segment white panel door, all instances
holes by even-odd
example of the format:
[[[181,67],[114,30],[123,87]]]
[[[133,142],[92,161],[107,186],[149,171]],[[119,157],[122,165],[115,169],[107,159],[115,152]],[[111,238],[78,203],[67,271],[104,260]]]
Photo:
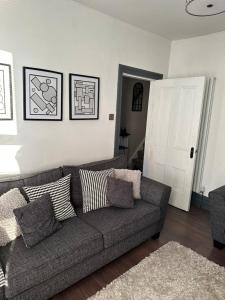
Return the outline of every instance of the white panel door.
[[[205,83],[205,77],[195,77],[193,78],[186,78],[159,80],[151,82],[146,134],[143,174],[147,177],[151,178],[166,184],[172,187],[172,191],[170,199],[170,204],[183,210],[188,211],[190,207],[195,161],[199,132],[201,120],[201,115],[204,97]]]

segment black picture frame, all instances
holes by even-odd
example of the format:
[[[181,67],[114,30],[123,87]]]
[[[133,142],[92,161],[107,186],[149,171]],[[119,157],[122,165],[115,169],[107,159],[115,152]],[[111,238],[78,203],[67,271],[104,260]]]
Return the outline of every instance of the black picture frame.
[[[63,73],[46,69],[41,68],[29,67],[25,67],[24,65],[23,70],[23,118],[24,120],[33,121],[62,121],[63,119]],[[56,90],[56,96],[53,98],[56,98],[56,112],[58,107],[60,112],[55,118],[50,114],[45,113],[49,116],[47,117],[46,118],[44,112],[43,114],[39,114],[40,117],[35,117],[29,118],[27,112],[27,81],[27,72],[29,71],[35,74],[30,74],[33,76],[46,77],[44,78],[49,77],[48,79],[57,79],[56,84],[57,86],[58,82],[57,80],[59,80],[59,90]],[[57,76],[59,77],[53,77],[45,75],[43,75],[44,73],[47,74],[47,73],[52,74]],[[46,109],[48,104],[43,97],[40,101],[44,102],[46,105]],[[53,101],[52,103],[48,103],[54,107]],[[55,89],[57,88],[53,87],[51,88]],[[42,75],[39,74],[43,73]],[[30,96],[29,99],[30,101]],[[57,98],[60,97],[59,99]]]
[[[99,107],[100,89],[100,77],[85,75],[70,73],[69,74],[69,119],[72,120],[98,120],[99,118]],[[79,116],[75,117],[75,115],[73,112],[73,98],[74,92],[72,83],[75,78],[77,78],[77,81],[82,81],[82,78],[90,79],[89,81],[97,83],[97,92],[95,88],[94,94],[95,92],[95,100],[94,105],[95,105],[94,109],[95,109],[94,113],[95,117],[93,117],[93,114],[81,114]],[[80,78],[81,80],[78,79]]]
[[[142,83],[140,82],[136,82],[133,87],[133,91],[132,108],[132,112],[141,112],[142,110],[142,106],[144,91],[144,87]]]
[[[0,97],[4,97],[3,101],[4,101],[5,114],[3,113],[2,115],[0,112],[0,121],[6,121],[13,120],[13,104],[12,85],[12,69],[10,64],[2,63],[0,63],[0,72],[3,72],[3,83],[4,95]],[[8,78],[8,89],[7,87],[7,83],[5,87],[5,83],[7,76]],[[7,70],[8,74],[5,74],[6,70],[7,67]],[[7,95],[8,100],[7,101],[6,99],[6,93]],[[7,102],[6,104],[6,100]]]

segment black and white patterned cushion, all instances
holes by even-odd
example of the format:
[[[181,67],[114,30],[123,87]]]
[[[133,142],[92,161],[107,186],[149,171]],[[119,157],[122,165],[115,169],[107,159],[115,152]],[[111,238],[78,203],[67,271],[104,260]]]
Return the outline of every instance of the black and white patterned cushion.
[[[104,207],[110,206],[109,205],[107,199],[107,177],[112,175],[113,173],[113,169],[111,169],[100,171],[93,171],[80,169],[79,171],[80,175],[82,189],[83,201],[83,211],[84,213]]]
[[[76,215],[72,206],[70,202],[70,184],[71,174],[68,175],[54,182],[38,186],[35,186],[23,187],[23,189],[28,197],[29,201],[33,201],[40,197],[44,194],[49,193],[50,195],[53,206],[56,219],[60,221],[67,219]]]
[[[4,286],[6,282],[4,274],[2,269],[0,265],[0,288]]]

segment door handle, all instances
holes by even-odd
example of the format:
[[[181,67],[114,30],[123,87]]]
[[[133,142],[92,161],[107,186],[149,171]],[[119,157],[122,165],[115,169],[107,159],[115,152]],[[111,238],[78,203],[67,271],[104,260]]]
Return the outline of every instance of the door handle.
[[[192,159],[194,155],[194,147],[191,147],[190,154],[190,158]]]

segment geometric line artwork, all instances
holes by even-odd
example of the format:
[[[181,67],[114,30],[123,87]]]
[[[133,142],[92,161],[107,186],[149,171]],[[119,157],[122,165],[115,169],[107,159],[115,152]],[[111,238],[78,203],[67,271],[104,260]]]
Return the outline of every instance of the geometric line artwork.
[[[74,114],[78,114],[77,115],[81,114],[94,115],[95,113],[95,82],[91,82],[78,80],[74,80],[73,82],[74,88]]]
[[[24,68],[24,110],[25,108],[24,117],[25,120],[62,120],[62,88],[63,90],[62,81],[63,73],[56,72],[40,69],[28,68]]]
[[[70,119],[74,120],[75,119],[80,120],[89,119],[98,119],[99,93],[99,78],[97,77],[83,76],[85,75],[70,74]]]
[[[0,70],[0,114],[3,114],[3,116],[6,112],[6,108],[5,95],[5,91],[4,76],[4,71],[2,70]]]
[[[41,76],[30,74],[29,77],[30,87],[29,91],[30,91],[29,97],[30,97],[29,113],[32,115],[57,115],[57,78],[53,78]]]
[[[11,66],[8,64],[4,64],[0,63],[0,120],[12,120],[13,116],[12,117],[13,112],[12,103],[12,89],[11,70]]]

